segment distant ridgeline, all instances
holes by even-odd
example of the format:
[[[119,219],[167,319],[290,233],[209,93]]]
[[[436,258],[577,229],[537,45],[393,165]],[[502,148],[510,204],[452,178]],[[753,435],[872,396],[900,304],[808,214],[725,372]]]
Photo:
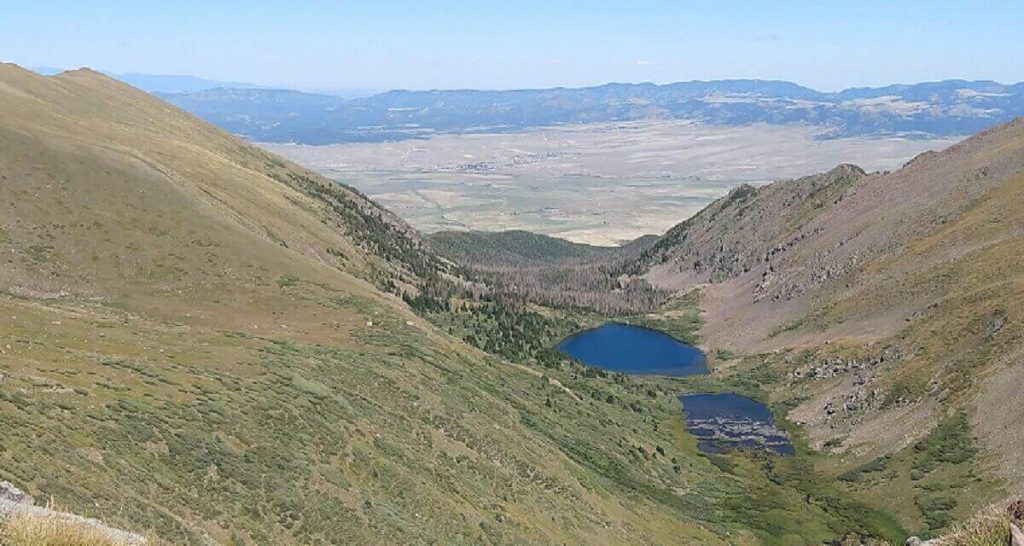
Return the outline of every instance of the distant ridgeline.
[[[609,84],[590,88],[493,91],[461,90],[395,91],[349,100],[340,97],[281,90],[242,88],[218,88],[189,93],[158,93],[162,98],[229,131],[256,141],[320,144],[424,138],[437,133],[491,133],[570,123],[614,122],[656,119],[693,120],[715,125],[806,123],[827,128],[829,137],[898,135],[934,137],[971,134],[1024,115],[1024,83],[1006,85],[995,82],[954,80],[876,88],[854,88],[834,93],[820,92],[788,82],[753,80],[727,80],[665,84]]]

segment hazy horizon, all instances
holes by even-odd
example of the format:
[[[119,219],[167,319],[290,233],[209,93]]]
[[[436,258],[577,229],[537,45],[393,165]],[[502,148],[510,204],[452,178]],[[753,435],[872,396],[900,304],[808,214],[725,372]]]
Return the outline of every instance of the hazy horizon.
[[[222,83],[228,86],[250,87],[260,89],[296,91],[311,93],[331,94],[337,92],[363,92],[367,94],[373,94],[391,91],[450,91],[454,90],[481,91],[513,91],[555,89],[575,89],[599,87],[610,85],[645,85],[650,84],[660,86],[682,83],[710,83],[720,81],[756,81],[790,83],[811,90],[824,93],[835,93],[860,88],[881,88],[891,86],[906,86],[953,81],[962,81],[971,83],[989,82],[1001,85],[1013,85],[1024,83],[1024,79],[1007,81],[988,79],[970,79],[956,76],[941,79],[914,81],[895,81],[877,85],[844,87],[839,89],[822,89],[796,81],[773,78],[718,78],[710,80],[678,80],[662,82],[642,81],[609,81],[588,85],[554,85],[546,87],[525,87],[483,88],[479,87],[421,88],[402,87],[377,89],[353,87],[320,88],[316,87],[290,87],[251,81],[227,81],[221,78],[182,73],[176,74],[133,72],[117,72],[100,67],[89,66],[69,67],[35,66],[26,66],[13,60],[0,59],[0,63],[12,63],[44,75],[51,75],[66,71],[72,71],[80,69],[90,69],[115,77],[194,78],[200,80]]]
[[[229,1],[210,5],[201,2],[82,5],[64,0],[10,10],[0,22],[0,48],[6,60],[28,67],[87,67],[120,74],[183,75],[279,88],[323,91],[343,89],[519,89],[594,86],[612,82],[660,84],[692,80],[751,79],[791,81],[819,91],[954,79],[1017,82],[1024,80],[1024,68],[1015,57],[1014,32],[1024,24],[1024,6],[1014,2],[997,2],[983,10],[971,4],[953,1],[888,3],[875,0],[848,6],[810,6],[796,2],[679,5],[668,0],[582,3],[563,0],[536,6],[481,5],[457,0],[434,3],[382,2],[370,6],[357,4],[264,2],[257,5]]]

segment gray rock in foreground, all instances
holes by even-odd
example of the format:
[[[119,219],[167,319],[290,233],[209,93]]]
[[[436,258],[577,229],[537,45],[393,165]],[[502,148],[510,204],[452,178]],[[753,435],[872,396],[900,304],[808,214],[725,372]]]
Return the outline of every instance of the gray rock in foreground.
[[[106,534],[110,539],[123,544],[134,546],[147,544],[147,540],[140,535],[108,526],[99,520],[37,506],[33,498],[9,482],[3,480],[0,484],[0,522],[19,516],[27,516],[41,518],[53,518],[74,523],[90,526]]]

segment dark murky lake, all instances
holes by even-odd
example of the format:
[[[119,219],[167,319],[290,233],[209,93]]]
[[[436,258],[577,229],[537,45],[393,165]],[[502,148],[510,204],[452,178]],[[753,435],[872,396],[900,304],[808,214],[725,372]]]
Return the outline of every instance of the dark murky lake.
[[[793,455],[795,451],[787,435],[775,425],[773,416],[768,407],[758,401],[731,393],[691,394],[680,395],[679,399],[682,404],[688,429],[699,439],[698,448],[707,453],[719,453],[734,449],[762,449],[785,455]]]

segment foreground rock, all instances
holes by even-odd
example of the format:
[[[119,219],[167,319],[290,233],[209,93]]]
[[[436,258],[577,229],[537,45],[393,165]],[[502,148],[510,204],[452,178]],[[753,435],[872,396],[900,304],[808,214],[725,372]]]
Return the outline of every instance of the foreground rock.
[[[111,540],[121,544],[133,546],[147,544],[147,539],[137,534],[110,527],[98,520],[35,505],[33,498],[9,482],[4,481],[0,483],[0,524],[13,518],[25,516],[36,518],[52,518],[62,521],[90,527],[104,534]]]

